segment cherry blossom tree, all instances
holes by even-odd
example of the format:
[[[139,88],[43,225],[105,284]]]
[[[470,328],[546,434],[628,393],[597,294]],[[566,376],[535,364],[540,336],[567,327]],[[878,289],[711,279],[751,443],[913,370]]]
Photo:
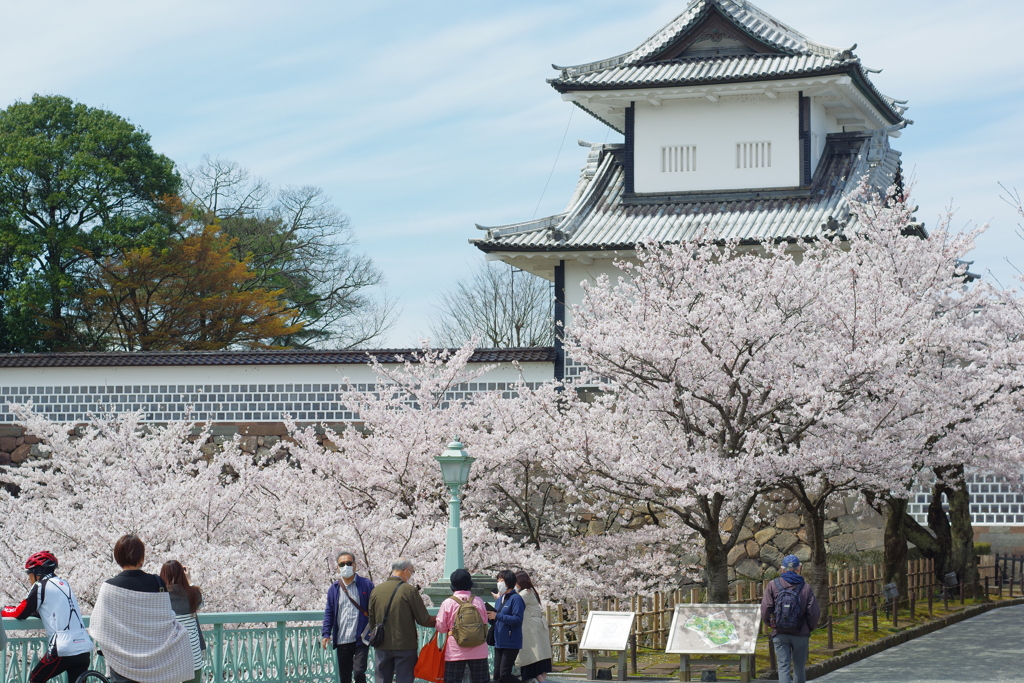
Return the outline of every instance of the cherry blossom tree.
[[[863,490],[904,497],[923,472],[993,466],[1001,447],[1013,438],[1005,429],[990,433],[983,449],[980,435],[1006,405],[1017,367],[1016,333],[993,328],[987,312],[1004,308],[992,290],[981,286],[964,289],[966,269],[962,259],[972,246],[973,234],[953,235],[942,225],[927,239],[915,226],[907,198],[892,191],[885,197],[859,196],[847,235],[796,244],[717,244],[707,237],[679,245],[647,244],[638,249],[638,263],[620,262],[624,277],[584,284],[587,294],[568,333],[568,352],[602,378],[632,443],[595,451],[587,462],[589,485],[675,515],[702,538],[710,600],[728,600],[727,557],[760,492],[787,487],[803,505],[811,551],[809,579],[820,596],[826,596],[824,524],[829,497],[844,491]],[[1008,463],[1019,465],[1019,451],[1001,449]],[[732,531],[724,533],[723,521],[732,517]]]
[[[812,426],[848,399],[849,387],[829,384],[818,360],[827,342],[814,334],[816,328],[809,316],[826,283],[815,269],[802,267],[783,244],[750,249],[734,241],[720,247],[707,238],[677,245],[648,244],[638,249],[639,264],[619,263],[626,275],[613,284],[606,276],[586,285],[586,299],[575,310],[567,344],[573,358],[609,380],[607,387],[616,410],[630,420],[621,430],[633,439],[627,446],[591,454],[588,484],[650,507],[654,515],[669,514],[701,537],[704,555],[704,575],[711,602],[728,602],[727,559],[759,494],[778,484],[765,459],[791,450]],[[723,524],[729,517],[734,521],[728,533]]]

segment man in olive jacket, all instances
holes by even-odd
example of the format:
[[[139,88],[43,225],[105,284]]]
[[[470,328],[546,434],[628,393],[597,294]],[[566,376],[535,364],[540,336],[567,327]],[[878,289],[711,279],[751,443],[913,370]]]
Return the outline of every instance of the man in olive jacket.
[[[417,623],[426,627],[435,627],[435,617],[429,615],[417,589],[408,583],[415,570],[412,561],[402,557],[392,564],[392,573],[388,580],[374,587],[369,599],[369,628],[384,622],[385,633],[383,641],[375,650],[375,683],[392,683],[394,678],[399,683],[414,683],[414,669],[418,655]]]

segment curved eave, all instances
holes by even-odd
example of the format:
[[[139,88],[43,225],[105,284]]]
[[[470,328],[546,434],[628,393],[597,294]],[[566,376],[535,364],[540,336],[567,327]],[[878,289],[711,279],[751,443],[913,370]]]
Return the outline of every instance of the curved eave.
[[[489,242],[481,240],[469,240],[472,244],[485,253],[497,253],[501,252],[516,253],[568,253],[604,251],[611,252],[636,251],[637,242],[608,244],[575,244],[570,246],[556,245],[512,245]],[[786,243],[790,244],[805,243],[816,241],[822,236],[810,236],[769,238],[775,244]],[[742,238],[737,241],[742,246],[755,246],[763,244],[766,240],[750,238]],[[711,242],[712,244],[723,245],[733,240],[717,239]],[[679,240],[665,240],[658,243],[669,245],[679,244]]]
[[[857,88],[890,124],[900,123],[905,120],[866,77],[858,64],[852,63],[830,68],[789,72],[767,75],[761,74],[705,79],[675,79],[659,81],[625,81],[608,84],[577,84],[559,79],[548,79],[548,83],[561,94],[588,91],[612,91],[634,89],[652,89],[674,87],[684,87],[759,82],[781,81],[810,76],[849,75]],[[587,109],[588,113],[620,133],[624,132]],[[582,104],[576,103],[585,109]]]

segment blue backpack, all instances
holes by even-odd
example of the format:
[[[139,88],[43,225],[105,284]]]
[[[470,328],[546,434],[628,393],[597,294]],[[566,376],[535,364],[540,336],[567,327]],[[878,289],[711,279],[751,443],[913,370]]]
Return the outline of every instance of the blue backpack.
[[[800,594],[805,584],[784,586],[781,579],[776,579],[776,592],[773,615],[774,627],[780,633],[797,634],[803,626],[804,616],[800,603]]]

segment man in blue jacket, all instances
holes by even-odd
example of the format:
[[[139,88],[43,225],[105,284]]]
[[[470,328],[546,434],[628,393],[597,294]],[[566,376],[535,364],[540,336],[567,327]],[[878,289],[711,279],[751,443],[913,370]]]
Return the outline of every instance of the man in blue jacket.
[[[370,594],[374,586],[372,581],[356,574],[356,564],[354,554],[344,550],[336,556],[340,577],[328,590],[321,635],[323,648],[333,645],[337,655],[337,669],[340,683],[353,683],[353,673],[356,683],[366,683],[366,673],[368,658],[368,646],[363,637],[368,623],[368,610]]]

